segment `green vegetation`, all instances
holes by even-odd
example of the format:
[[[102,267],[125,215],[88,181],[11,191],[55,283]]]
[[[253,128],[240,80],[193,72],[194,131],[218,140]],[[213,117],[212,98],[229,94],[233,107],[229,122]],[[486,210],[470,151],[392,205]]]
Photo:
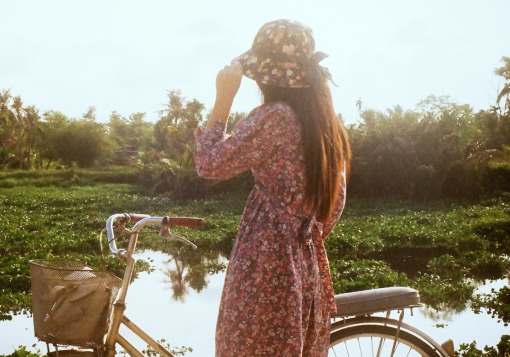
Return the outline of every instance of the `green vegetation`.
[[[413,204],[400,201],[391,202],[387,200],[370,202],[358,200],[348,204],[345,214],[327,242],[333,273],[336,278],[334,283],[337,291],[350,291],[400,284],[414,286],[420,290],[424,302],[441,311],[461,311],[470,303],[475,283],[506,277],[509,264],[507,257],[510,251],[507,240],[510,236],[510,195],[503,193],[500,197],[474,204],[442,203]]]
[[[460,344],[458,351],[455,351],[455,356],[470,357],[504,357],[510,355],[510,335],[503,335],[499,343],[495,347],[491,346],[486,346],[481,350],[477,348],[476,341],[469,344]]]
[[[18,313],[28,310],[30,305],[28,262],[31,259],[59,257],[64,258],[77,258],[94,267],[100,267],[102,263],[98,235],[104,227],[106,218],[113,213],[124,212],[138,212],[156,215],[185,215],[208,216],[207,230],[201,232],[193,239],[205,247],[215,244],[219,246],[232,241],[240,214],[241,199],[228,202],[224,200],[214,199],[198,203],[175,203],[164,197],[154,198],[139,194],[137,186],[121,183],[111,183],[116,180],[123,182],[135,179],[128,174],[119,174],[116,170],[99,172],[79,170],[70,170],[65,172],[57,171],[40,173],[16,172],[0,173],[0,214],[3,228],[0,237],[0,266],[3,274],[0,278],[0,317],[9,318],[11,312]],[[118,269],[113,259],[109,259],[105,264],[118,273]],[[151,247],[152,241],[140,242],[141,247]],[[165,245],[160,241],[160,248],[164,249]],[[235,205],[237,216],[232,210]],[[228,245],[224,250],[229,251]],[[11,185],[15,181],[17,185]]]
[[[27,349],[25,346],[18,346],[20,347],[11,353],[12,354],[6,355],[1,356],[4,357],[38,357],[42,355],[41,351],[39,350],[35,353],[28,350]]]
[[[139,186],[128,183],[137,181],[139,172],[112,167],[101,171],[76,169],[33,172],[13,171],[0,173],[0,209],[3,228],[0,238],[0,313],[3,319],[8,319],[14,314],[29,313],[31,304],[28,260],[40,258],[77,258],[98,269],[105,268],[117,274],[122,271],[115,259],[108,257],[102,258],[98,237],[108,215],[118,212],[136,212],[157,215],[182,215],[204,217],[208,223],[202,230],[183,230],[178,232],[194,241],[202,248],[197,252],[166,241],[151,233],[144,235],[138,247],[161,250],[172,254],[176,260],[177,271],[169,272],[175,299],[185,296],[187,289],[202,290],[207,284],[206,275],[225,268],[219,259],[229,255],[246,197],[246,191],[214,194],[200,200],[173,200],[164,196],[151,197],[140,192]],[[326,243],[329,254],[336,292],[344,292],[399,284],[412,286],[420,290],[423,301],[441,313],[460,311],[468,306],[479,312],[485,312],[507,324],[510,320],[508,312],[508,288],[488,294],[473,296],[474,286],[487,280],[505,278],[509,265],[507,257],[510,249],[510,194],[503,193],[498,196],[475,204],[438,202],[416,203],[400,200],[374,200],[350,199],[343,217]],[[476,344],[463,347],[465,355],[475,355]],[[138,269],[150,269],[149,263]]]
[[[467,104],[457,103],[447,96],[429,96],[417,104],[416,108],[407,110],[397,105],[383,112],[363,107],[362,101],[358,101],[359,123],[346,125],[353,150],[353,156],[349,194],[365,198],[384,197],[407,199],[419,202],[442,199],[473,202],[502,190],[510,190],[510,107],[509,103],[510,57],[502,57],[503,66],[494,72],[504,80],[503,88],[497,93],[497,100],[492,107],[476,112]],[[140,168],[140,180],[150,193],[156,195],[169,192],[176,198],[202,198],[216,188],[211,183],[198,177],[194,168],[194,129],[205,120],[205,106],[196,99],[188,100],[177,90],[169,91],[167,103],[156,118],[147,119],[145,113],[135,113],[126,118],[113,111],[109,117],[97,121],[94,106],[79,118],[70,118],[61,112],[49,111],[42,114],[33,106],[24,106],[20,96],[14,96],[7,89],[0,92],[0,169],[35,169],[100,167],[114,164]],[[243,117],[243,113],[233,113],[229,119],[229,130]]]

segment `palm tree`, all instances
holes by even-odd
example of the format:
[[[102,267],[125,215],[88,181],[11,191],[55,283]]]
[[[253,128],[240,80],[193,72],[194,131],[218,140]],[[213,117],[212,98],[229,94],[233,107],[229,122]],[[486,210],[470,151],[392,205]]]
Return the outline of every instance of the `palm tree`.
[[[22,111],[23,107],[23,103],[20,96],[15,96],[13,100],[12,108],[14,109],[16,125],[17,134],[16,142],[17,140],[17,152],[19,169],[23,169],[23,140],[24,132],[23,124],[24,120]]]
[[[25,108],[25,131],[26,135],[25,139],[26,150],[26,154],[25,158],[27,163],[27,168],[30,168],[30,164],[33,153],[36,143],[37,136],[43,134],[43,132],[40,121],[41,117],[38,110],[35,106],[30,106]]]
[[[4,112],[4,111],[8,110],[8,104],[12,96],[10,92],[10,90],[4,90],[0,92],[0,112]]]
[[[505,109],[510,111],[510,57],[505,56],[501,58],[505,65],[495,70],[495,74],[504,78],[506,82],[503,87],[499,92],[497,98],[497,103],[498,107],[503,98],[506,97],[505,102]]]
[[[10,146],[14,143],[13,132],[13,119],[14,115],[9,107],[12,96],[9,90],[4,90],[0,92],[0,164],[3,166],[7,165],[12,154]]]
[[[362,110],[362,101],[360,96],[355,102],[358,112],[359,113],[361,114]]]

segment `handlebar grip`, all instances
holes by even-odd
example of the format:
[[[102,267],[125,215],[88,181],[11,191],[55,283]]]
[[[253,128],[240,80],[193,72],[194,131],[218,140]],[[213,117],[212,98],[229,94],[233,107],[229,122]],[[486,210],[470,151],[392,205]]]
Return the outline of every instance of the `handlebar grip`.
[[[204,225],[204,220],[200,218],[186,217],[168,217],[168,221],[169,225],[174,226],[198,228]]]

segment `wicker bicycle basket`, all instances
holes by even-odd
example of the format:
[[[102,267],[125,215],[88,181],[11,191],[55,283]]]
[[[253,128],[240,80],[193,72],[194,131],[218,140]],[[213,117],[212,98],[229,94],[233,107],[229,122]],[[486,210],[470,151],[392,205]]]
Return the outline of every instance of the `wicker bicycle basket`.
[[[120,279],[108,273],[96,271],[78,261],[70,260],[31,260],[30,265],[30,271],[32,286],[32,307],[35,336],[40,340],[48,343],[93,348],[99,348],[103,346],[103,340],[108,328],[112,307],[122,282]]]

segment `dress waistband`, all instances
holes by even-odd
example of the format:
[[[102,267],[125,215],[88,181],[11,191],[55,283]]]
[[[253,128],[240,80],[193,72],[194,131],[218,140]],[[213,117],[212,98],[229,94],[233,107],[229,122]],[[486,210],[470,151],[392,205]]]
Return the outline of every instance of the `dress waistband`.
[[[308,215],[295,211],[290,205],[286,204],[277,196],[270,192],[260,184],[256,184],[255,187],[260,195],[272,206],[277,209],[281,209],[290,215],[302,222],[300,229],[300,236],[306,243],[311,241],[315,230],[322,238],[323,230],[323,224],[316,219],[315,215]]]
[[[317,220],[315,216],[308,216],[295,212],[290,206],[285,204],[275,195],[269,192],[258,183],[255,187],[260,195],[271,205],[277,209],[281,209],[300,220],[302,223],[298,233],[300,238],[304,244],[313,244],[316,254],[318,264],[321,283],[321,299],[325,309],[332,313],[336,313],[336,304],[334,298],[334,293],[327,255],[324,245],[323,238],[323,224]]]

